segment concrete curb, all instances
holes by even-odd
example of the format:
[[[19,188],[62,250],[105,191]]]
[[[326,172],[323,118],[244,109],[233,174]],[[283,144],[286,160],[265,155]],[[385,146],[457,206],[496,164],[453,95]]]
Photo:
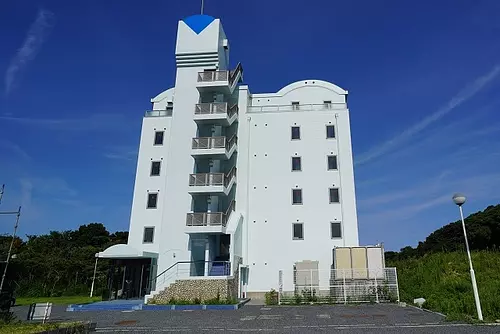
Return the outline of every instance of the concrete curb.
[[[433,311],[423,308],[415,307],[417,306],[407,304],[406,307],[409,307],[414,308],[418,310],[430,313],[436,314],[445,318],[446,318],[446,315],[443,314],[435,311]]]
[[[236,310],[242,307],[251,300],[249,299],[243,299],[236,304],[226,305],[204,305],[206,304],[198,305],[161,305],[133,304],[97,305],[88,304],[76,305],[69,305],[66,310],[68,312],[101,311],[135,311],[146,310],[144,311],[161,310],[165,311],[168,310],[186,311],[199,310]]]

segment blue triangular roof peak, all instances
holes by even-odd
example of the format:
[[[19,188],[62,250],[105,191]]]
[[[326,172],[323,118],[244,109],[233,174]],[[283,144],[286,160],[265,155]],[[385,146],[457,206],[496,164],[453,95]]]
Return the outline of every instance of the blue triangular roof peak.
[[[215,20],[215,18],[207,15],[193,15],[184,19],[183,21],[197,34],[201,33],[211,22]]]

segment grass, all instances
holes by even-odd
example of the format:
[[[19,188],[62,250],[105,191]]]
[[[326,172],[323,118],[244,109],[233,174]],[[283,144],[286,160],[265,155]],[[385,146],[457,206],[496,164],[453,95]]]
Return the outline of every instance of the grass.
[[[44,331],[53,330],[61,328],[66,328],[78,325],[81,323],[49,323],[45,324],[37,323],[22,323],[18,323],[8,324],[0,326],[0,334],[10,334],[14,333],[19,334],[24,334],[39,333]]]
[[[448,253],[437,253],[426,255],[420,258],[395,261],[388,261],[387,265],[397,267],[401,300],[410,303],[416,298],[422,297],[427,300],[422,307],[448,315],[448,320],[468,320],[477,319],[477,316],[471,281],[467,256],[465,252],[452,252]],[[486,321],[494,321],[500,318],[500,252],[482,251],[471,253],[481,302],[483,316]]]
[[[101,301],[101,297],[93,297],[91,298],[87,296],[62,296],[60,297],[22,297],[16,298],[16,305],[22,306],[23,305],[29,305],[33,303],[41,303],[50,302],[56,305],[82,304],[86,304],[94,302]]]

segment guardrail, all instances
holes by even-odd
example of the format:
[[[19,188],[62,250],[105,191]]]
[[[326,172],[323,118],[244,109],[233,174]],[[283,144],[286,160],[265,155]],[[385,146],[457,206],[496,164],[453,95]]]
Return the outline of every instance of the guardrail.
[[[248,106],[248,112],[286,112],[309,111],[321,111],[338,110],[342,110],[347,109],[347,103],[325,103],[321,104],[305,104],[283,105],[276,105],[254,106]]]

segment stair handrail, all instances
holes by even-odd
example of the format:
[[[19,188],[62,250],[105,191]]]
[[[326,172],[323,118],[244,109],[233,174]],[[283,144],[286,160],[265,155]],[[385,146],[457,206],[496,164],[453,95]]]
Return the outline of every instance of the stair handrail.
[[[229,72],[229,84],[232,86],[233,83],[238,74],[243,72],[243,68],[241,64],[242,63],[238,63],[234,70]]]

